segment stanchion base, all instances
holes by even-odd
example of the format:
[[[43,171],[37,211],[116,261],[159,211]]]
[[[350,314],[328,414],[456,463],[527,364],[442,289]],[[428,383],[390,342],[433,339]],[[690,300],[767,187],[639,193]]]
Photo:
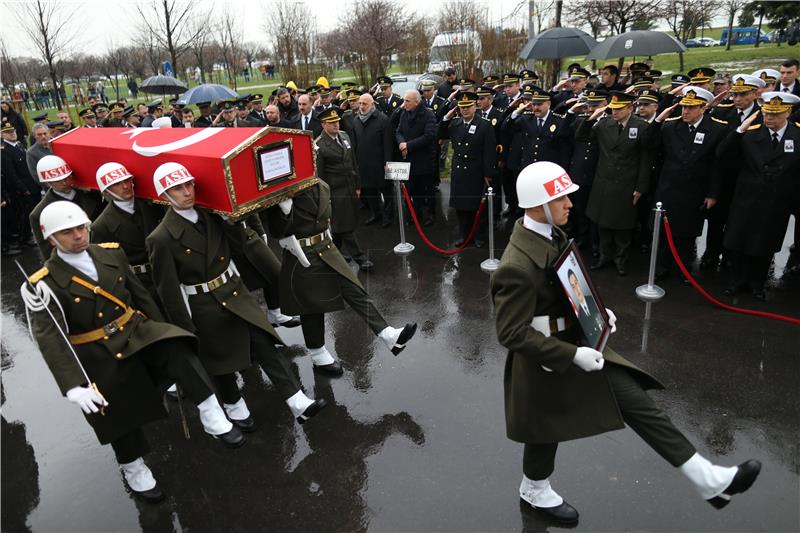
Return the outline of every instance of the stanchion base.
[[[638,287],[635,290],[637,297],[644,301],[648,302],[657,301],[661,299],[665,296],[665,290],[657,285],[653,285],[651,286],[646,284]]]
[[[500,261],[496,259],[487,259],[482,261],[480,265],[481,270],[486,273],[490,273],[496,271],[500,265]]]
[[[414,244],[408,243],[398,243],[393,249],[395,254],[399,256],[405,256],[411,254],[415,248]]]

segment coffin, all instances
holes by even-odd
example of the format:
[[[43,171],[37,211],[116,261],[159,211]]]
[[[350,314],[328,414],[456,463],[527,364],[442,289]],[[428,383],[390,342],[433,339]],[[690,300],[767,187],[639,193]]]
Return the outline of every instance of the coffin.
[[[125,128],[77,128],[51,140],[52,152],[62,158],[72,167],[75,183],[78,187],[97,190],[96,171],[105,162],[120,162],[134,175],[136,196],[158,201],[152,179],[156,168],[167,161],[183,164],[196,179],[196,201],[198,205],[235,219],[241,218],[252,212],[275,204],[317,183],[313,139],[310,133],[291,129],[266,127],[262,128]]]

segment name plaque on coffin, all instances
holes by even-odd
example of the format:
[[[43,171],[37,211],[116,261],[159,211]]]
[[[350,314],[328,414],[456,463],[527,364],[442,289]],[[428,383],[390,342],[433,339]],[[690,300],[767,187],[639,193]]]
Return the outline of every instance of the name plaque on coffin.
[[[106,162],[121,162],[134,176],[136,197],[158,200],[152,180],[154,172],[162,163],[179,162],[195,177],[197,186],[196,199],[197,205],[236,219],[240,218],[256,210],[271,206],[317,183],[313,138],[310,133],[291,129],[266,127],[258,128],[77,128],[51,140],[52,152],[62,158],[71,166],[76,186],[88,189],[98,189],[95,178],[97,169]]]

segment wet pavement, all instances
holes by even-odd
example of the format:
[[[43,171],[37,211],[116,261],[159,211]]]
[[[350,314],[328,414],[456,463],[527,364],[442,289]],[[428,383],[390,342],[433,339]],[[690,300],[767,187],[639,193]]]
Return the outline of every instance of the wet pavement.
[[[430,252],[412,229],[408,235],[417,248],[406,261],[392,254],[399,235],[395,228],[361,228],[359,238],[377,267],[361,279],[390,323],[419,322],[419,332],[399,358],[391,355],[350,309],[327,316],[327,347],[344,362],[345,375],[337,380],[316,376],[303,349],[300,329],[279,330],[308,393],[329,400],[329,407],[308,424],[298,426],[262,372],[252,369],[242,375],[244,395],[259,426],[243,448],[229,451],[203,434],[195,408],[186,406],[192,438],[184,440],[176,404],[170,404],[170,417],[146,428],[153,450],[146,460],[169,497],[162,505],[141,504],[126,493],[110,447],[100,447],[77,407],[63,399],[28,333],[17,289],[22,277],[8,258],[2,260],[2,531],[68,531],[533,531],[558,530],[518,503],[522,446],[505,438],[502,393],[503,350],[495,336],[488,276],[478,268],[488,250],[472,248],[450,258]],[[684,478],[627,429],[561,445],[552,486],[582,513],[578,531],[797,531],[800,527],[800,386],[800,328],[789,324],[717,310],[674,278],[661,283],[668,296],[652,307],[652,319],[644,321],[645,305],[635,298],[634,288],[645,281],[647,257],[635,252],[626,279],[607,269],[592,276],[606,303],[619,318],[611,346],[660,378],[668,387],[653,397],[698,448],[715,462],[734,465],[754,456],[763,462],[762,474],[752,489],[719,512],[697,497]],[[799,316],[800,276],[774,281],[766,304],[743,295],[737,305]],[[455,217],[430,231],[431,240],[443,246],[454,238]],[[722,296],[723,274],[699,277],[712,294]],[[776,258],[775,277],[781,276],[791,234],[784,249]],[[30,272],[39,267],[33,250],[20,258]]]

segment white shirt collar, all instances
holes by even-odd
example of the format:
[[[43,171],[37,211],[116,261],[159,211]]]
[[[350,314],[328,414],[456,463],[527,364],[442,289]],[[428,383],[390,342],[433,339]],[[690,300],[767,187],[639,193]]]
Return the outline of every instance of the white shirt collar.
[[[114,199],[113,201],[115,205],[121,209],[129,214],[133,214],[135,210],[135,201],[136,200],[132,199],[128,201],[123,201]]]
[[[537,123],[538,121],[538,120],[542,120],[543,124],[547,120],[550,114],[550,113],[549,109],[548,111],[544,117],[538,118],[537,119]]]
[[[526,214],[523,219],[523,226],[528,229],[544,237],[549,240],[553,240],[552,239],[553,226],[548,223],[543,223],[535,220],[530,217]]]
[[[797,82],[796,79],[791,85],[787,86],[785,86],[781,84],[779,92],[784,92],[784,89],[788,89],[789,92],[793,92],[794,87]]]
[[[180,210],[182,209],[175,209],[173,206],[173,209],[177,214],[193,224],[197,222],[199,218],[199,214],[197,212],[193,207],[188,209]]]
[[[71,189],[68,193],[63,193],[58,191],[54,189],[51,190],[57,195],[65,199],[70,201],[74,199],[76,195],[76,191],[75,189]]]
[[[690,125],[692,126],[696,129],[698,128],[704,117],[702,114],[701,117],[694,123]]]
[[[786,130],[788,126],[788,120],[781,129],[777,130],[773,130],[769,129],[770,138],[772,138],[773,133],[777,133],[778,134],[778,138],[780,141],[783,137]]]
[[[746,118],[752,113],[754,106],[754,104],[751,104],[749,107],[743,110],[737,110],[737,115],[739,111],[740,112],[744,112],[743,113],[744,118]]]
[[[86,250],[79,253],[70,253],[57,249],[58,256],[68,264],[72,266],[95,281],[99,279],[96,267],[93,260]]]

